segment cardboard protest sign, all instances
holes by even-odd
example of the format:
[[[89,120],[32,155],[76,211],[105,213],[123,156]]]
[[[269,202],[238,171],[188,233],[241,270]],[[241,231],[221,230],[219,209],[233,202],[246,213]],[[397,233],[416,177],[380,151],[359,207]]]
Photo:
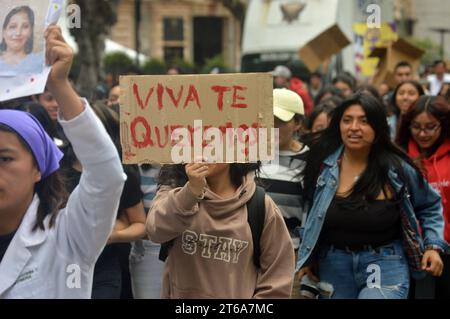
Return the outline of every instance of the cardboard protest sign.
[[[0,0],[0,5],[2,9],[0,13],[1,36],[0,49],[0,101],[4,101],[34,94],[43,93],[48,75],[51,68],[45,65],[45,47],[44,32],[47,26],[57,22],[61,13],[63,0]]]
[[[378,69],[372,81],[372,85],[378,86],[384,82],[394,89],[397,84],[395,80],[395,74],[394,76],[395,67],[399,62],[406,61],[410,63],[415,71],[417,70],[420,64],[420,59],[425,52],[421,49],[400,38],[398,40],[385,46],[375,48],[372,52],[370,56],[379,58]]]
[[[120,99],[121,139],[123,150],[123,162],[127,164],[156,162],[161,164],[172,163],[193,162],[201,156],[207,157],[208,161],[217,163],[248,162],[273,159],[274,132],[273,127],[273,79],[270,73],[253,74],[186,75],[166,76],[124,76],[120,77],[121,95]]]
[[[380,28],[370,28],[367,23],[359,22],[353,24],[353,29],[355,37],[354,43],[353,43],[355,55],[356,73],[357,77],[371,77],[375,74],[379,59],[375,57],[370,57],[371,54],[375,47],[382,47],[396,41],[398,38],[394,25],[389,23],[382,23]]]
[[[338,25],[334,25],[327,29],[305,45],[299,51],[299,56],[311,72],[316,71],[321,65],[325,61],[329,58],[338,53],[351,43],[346,36],[341,30]]]

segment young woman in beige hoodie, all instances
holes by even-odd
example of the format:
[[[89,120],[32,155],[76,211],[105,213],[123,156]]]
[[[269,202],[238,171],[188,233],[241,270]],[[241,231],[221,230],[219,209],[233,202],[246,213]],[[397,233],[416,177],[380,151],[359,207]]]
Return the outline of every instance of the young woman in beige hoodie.
[[[247,203],[255,192],[255,171],[259,165],[251,164],[217,164],[194,163],[185,165],[169,165],[162,168],[160,176],[160,185],[147,219],[146,228],[151,241],[162,243],[174,240],[165,263],[162,292],[162,298],[237,298],[241,299],[260,298],[289,298],[292,289],[294,268],[294,255],[291,240],[279,209],[269,197],[265,195],[265,219],[260,241],[260,267],[256,267],[253,261],[253,249],[252,234],[247,218]]]

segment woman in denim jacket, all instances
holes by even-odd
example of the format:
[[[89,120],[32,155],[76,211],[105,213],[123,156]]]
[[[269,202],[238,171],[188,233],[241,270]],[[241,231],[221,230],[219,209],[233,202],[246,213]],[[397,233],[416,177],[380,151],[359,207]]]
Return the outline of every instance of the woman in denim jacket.
[[[380,101],[362,92],[348,99],[337,108],[328,129],[323,132],[312,146],[305,169],[305,188],[310,209],[302,234],[302,239],[297,262],[298,280],[307,275],[311,280],[331,283],[334,291],[331,298],[342,299],[402,299],[408,296],[410,272],[416,277],[425,271],[440,277],[443,268],[440,253],[449,253],[449,247],[443,239],[443,227],[442,208],[439,195],[430,187],[410,158],[391,142],[385,113]]]

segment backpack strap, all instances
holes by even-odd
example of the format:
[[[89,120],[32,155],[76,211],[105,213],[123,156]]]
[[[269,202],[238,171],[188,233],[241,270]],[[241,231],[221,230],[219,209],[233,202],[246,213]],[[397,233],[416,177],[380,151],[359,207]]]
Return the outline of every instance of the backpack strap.
[[[160,250],[159,253],[159,260],[165,262],[168,256],[170,248],[172,247],[174,243],[174,239],[173,239],[169,241],[161,244]]]
[[[257,185],[255,192],[251,198],[247,203],[248,218],[248,222],[252,233],[253,247],[253,260],[256,267],[260,269],[260,254],[261,256],[260,241],[261,237],[264,226],[265,216],[265,190],[261,187]]]

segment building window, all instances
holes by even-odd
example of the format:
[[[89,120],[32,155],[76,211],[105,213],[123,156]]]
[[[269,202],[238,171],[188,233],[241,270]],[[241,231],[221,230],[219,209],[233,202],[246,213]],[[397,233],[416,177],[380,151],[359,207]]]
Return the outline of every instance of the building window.
[[[183,18],[175,17],[167,17],[163,19],[164,33],[164,40],[167,41],[183,41],[184,37],[183,32]]]
[[[414,26],[416,21],[412,19],[407,19],[406,22],[406,32],[408,36],[413,36],[414,32]]]
[[[168,46],[164,47],[164,60],[168,62],[178,60],[182,60],[184,59],[183,52],[184,48],[182,47],[166,47]]]

